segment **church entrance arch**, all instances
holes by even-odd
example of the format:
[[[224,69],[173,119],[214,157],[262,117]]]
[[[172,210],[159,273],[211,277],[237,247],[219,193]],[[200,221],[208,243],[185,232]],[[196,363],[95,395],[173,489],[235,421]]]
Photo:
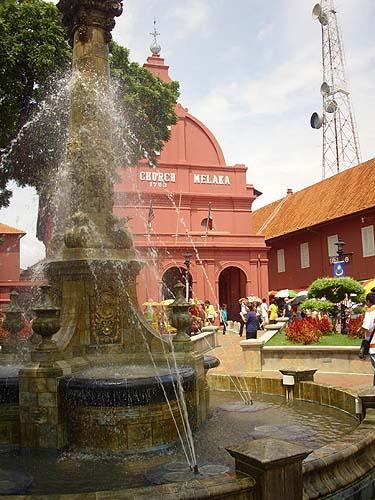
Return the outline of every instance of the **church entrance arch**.
[[[175,266],[175,267],[170,268],[163,274],[162,281],[162,294],[163,300],[174,298],[174,288],[177,282],[181,281],[186,286],[186,269]],[[193,296],[192,295],[192,277],[190,272],[188,276],[189,280],[189,297]]]
[[[220,305],[224,303],[227,304],[228,312],[228,319],[239,321],[239,305],[238,300],[242,297],[246,297],[246,275],[240,268],[232,266],[222,270],[219,276],[219,299]]]

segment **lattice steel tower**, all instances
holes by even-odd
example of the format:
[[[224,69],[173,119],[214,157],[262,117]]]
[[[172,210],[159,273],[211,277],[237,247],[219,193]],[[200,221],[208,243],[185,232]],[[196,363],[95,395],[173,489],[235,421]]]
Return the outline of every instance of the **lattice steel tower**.
[[[359,140],[351,103],[349,87],[345,72],[345,58],[341,32],[337,18],[337,13],[334,7],[333,0],[323,0],[314,6],[312,12],[313,18],[319,21],[321,25],[322,47],[323,81],[320,89],[323,99],[323,114],[313,113],[310,121],[312,128],[318,129],[323,126],[323,142],[322,175],[323,179],[361,162]]]

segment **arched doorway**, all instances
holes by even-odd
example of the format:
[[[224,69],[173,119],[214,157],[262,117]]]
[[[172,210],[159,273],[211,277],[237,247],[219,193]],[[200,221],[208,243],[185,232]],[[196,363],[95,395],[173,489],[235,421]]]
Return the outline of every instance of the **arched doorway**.
[[[174,298],[174,288],[178,281],[181,281],[185,286],[186,282],[186,268],[181,268],[176,266],[169,269],[163,274],[162,283],[162,294],[163,300]],[[192,277],[189,272],[189,297],[193,296],[192,295]]]
[[[246,297],[246,274],[239,268],[232,266],[222,270],[219,276],[219,300],[220,304],[227,303],[228,311],[228,319],[239,321],[239,305],[238,300],[242,297]]]

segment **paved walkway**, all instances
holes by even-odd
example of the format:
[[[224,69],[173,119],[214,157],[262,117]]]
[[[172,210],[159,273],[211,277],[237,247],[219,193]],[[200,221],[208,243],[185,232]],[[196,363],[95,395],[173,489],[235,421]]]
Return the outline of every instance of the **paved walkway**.
[[[220,366],[210,371],[210,373],[231,374],[237,375],[246,373],[247,371],[244,361],[242,350],[240,346],[240,341],[245,340],[246,336],[240,337],[237,333],[227,332],[224,336],[219,329],[218,336],[218,342],[220,346],[209,352],[220,359]],[[320,374],[317,372],[314,379],[317,383],[342,387],[351,387],[355,389],[359,389],[363,386],[373,385],[373,376],[360,374],[356,375],[334,374]],[[262,373],[257,373],[257,376],[261,376],[281,378],[280,372],[268,372]],[[263,334],[263,330],[258,333],[258,338]]]

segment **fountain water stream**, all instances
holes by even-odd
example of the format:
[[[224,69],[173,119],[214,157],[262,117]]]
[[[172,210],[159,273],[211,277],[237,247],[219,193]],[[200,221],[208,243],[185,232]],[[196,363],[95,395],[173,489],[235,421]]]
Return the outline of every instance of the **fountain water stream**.
[[[21,446],[27,448],[63,448],[67,446],[115,451],[138,451],[168,445],[181,438],[191,468],[197,467],[190,425],[196,427],[206,418],[208,393],[206,389],[203,356],[193,353],[189,336],[184,332],[190,328],[187,306],[182,299],[175,304],[175,321],[178,329],[172,343],[151,328],[140,313],[136,298],[136,278],[141,266],[128,229],[113,215],[114,191],[117,164],[114,151],[113,105],[109,79],[108,46],[116,19],[122,12],[122,2],[101,0],[61,0],[58,4],[73,47],[72,77],[70,83],[70,123],[67,137],[66,160],[56,179],[63,182],[63,195],[58,200],[56,223],[50,254],[44,267],[51,289],[45,289],[42,301],[36,309],[35,331],[42,335],[44,341],[31,352],[32,365],[20,369],[21,433]],[[137,367],[137,376],[128,376],[120,367]],[[119,379],[113,373],[124,373]]]
[[[58,3],[73,46],[73,72],[70,84],[70,118],[65,167],[56,178],[64,192],[58,204],[57,230],[54,235],[51,253],[45,263],[45,272],[50,284],[43,287],[41,301],[35,308],[34,332],[43,340],[32,348],[30,363],[5,369],[8,377],[0,386],[1,417],[9,427],[7,445],[19,445],[21,449],[50,451],[73,449],[73,457],[61,455],[58,461],[51,455],[31,455],[31,466],[24,454],[0,456],[0,467],[15,467],[20,473],[0,475],[0,493],[24,493],[31,483],[29,471],[36,471],[37,480],[33,490],[36,494],[89,492],[118,487],[143,487],[145,483],[181,482],[228,471],[229,458],[224,449],[225,441],[239,443],[244,439],[284,433],[286,422],[291,441],[296,432],[301,441],[307,434],[302,410],[295,426],[296,415],[291,406],[266,402],[253,406],[237,404],[238,396],[216,396],[217,406],[211,421],[207,422],[209,392],[205,377],[209,365],[201,354],[194,351],[190,338],[191,320],[182,285],[176,287],[172,321],[178,333],[172,338],[153,330],[140,312],[136,297],[136,278],[142,266],[128,230],[112,213],[114,200],[113,185],[116,175],[116,160],[114,151],[108,59],[108,44],[116,19],[122,12],[122,0],[62,0]],[[164,455],[143,456],[137,469],[138,453],[169,447],[179,440],[181,444],[171,461]],[[245,495],[255,493],[250,482],[244,485],[227,475],[221,482],[232,481],[233,499],[243,489]],[[246,378],[232,380],[245,404],[250,398]],[[207,481],[200,490],[199,497],[223,498],[219,485],[213,495],[206,489]],[[193,481],[193,486],[182,487],[184,497],[193,499],[198,481]],[[332,420],[334,429],[343,430],[329,414],[322,424],[323,434]],[[107,462],[106,453],[112,457],[121,454],[121,463]],[[199,262],[199,252],[192,237],[187,236]],[[70,484],[65,481],[67,469],[77,479]],[[178,209],[171,193],[166,193],[177,213]],[[354,424],[348,416],[345,426],[348,430]],[[198,475],[198,457],[204,464]],[[176,462],[184,457],[190,466]],[[123,453],[132,455],[129,461],[123,459]],[[198,434],[197,444],[193,440],[193,430]]]

